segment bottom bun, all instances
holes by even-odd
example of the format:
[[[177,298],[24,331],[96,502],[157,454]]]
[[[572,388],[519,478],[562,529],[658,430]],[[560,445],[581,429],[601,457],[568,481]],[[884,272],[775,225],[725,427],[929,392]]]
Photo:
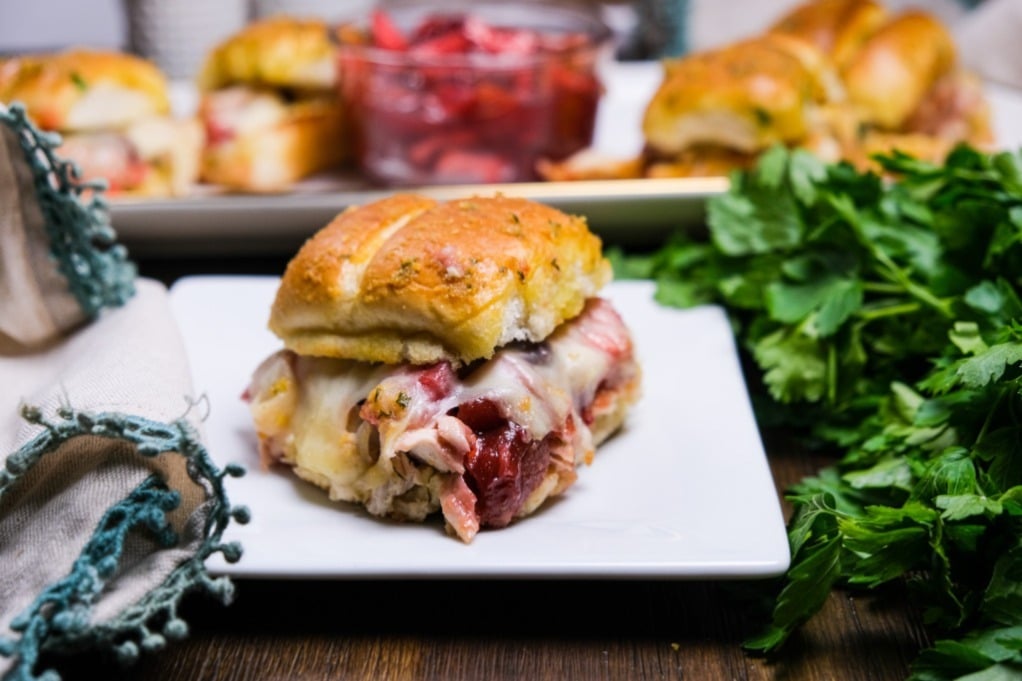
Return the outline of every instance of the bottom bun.
[[[175,197],[184,196],[194,190],[199,178],[200,160],[205,138],[201,124],[196,118],[185,118],[179,119],[161,118],[142,121],[128,129],[126,133],[149,165],[151,170],[145,183],[134,193],[145,196],[164,196]]]
[[[175,197],[189,194],[198,180],[199,162],[204,140],[202,125],[195,119],[175,119],[164,116],[153,116],[140,119],[124,129],[75,133],[66,133],[57,154],[76,163],[82,181],[104,180],[108,194],[115,197]]]

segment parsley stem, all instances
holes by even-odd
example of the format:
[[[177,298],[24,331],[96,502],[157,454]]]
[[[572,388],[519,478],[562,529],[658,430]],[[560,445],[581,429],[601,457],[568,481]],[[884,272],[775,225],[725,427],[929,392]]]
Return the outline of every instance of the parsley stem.
[[[981,427],[974,440],[973,447],[981,441],[982,441],[992,422],[999,406],[1005,395],[1005,390],[1002,389],[998,391],[997,397],[988,411],[985,419]]]
[[[932,308],[942,316],[949,320],[953,318],[950,308],[947,302],[936,297],[925,288],[918,285],[905,274],[904,270],[891,260],[887,254],[880,249],[875,247],[870,242],[869,246],[878,262],[884,269],[889,278],[901,285],[904,291],[921,302]]]
[[[856,316],[867,321],[893,316],[916,312],[920,309],[920,304],[916,302],[909,302],[900,304],[888,305],[880,307],[871,307],[863,306],[860,310],[856,312]]]
[[[828,376],[827,385],[827,393],[828,403],[832,405],[837,404],[838,380],[839,370],[836,344],[830,343],[827,350],[827,372]]]
[[[899,285],[887,283],[879,282],[863,281],[861,284],[864,291],[875,293],[901,293],[902,289]]]
[[[874,257],[879,267],[879,274],[901,286],[904,291],[921,302],[931,307],[944,317],[950,320],[953,316],[948,303],[937,298],[926,289],[916,284],[890,257],[878,244],[876,240],[869,237],[864,228],[861,217],[848,197],[831,197],[830,203],[846,221],[861,246]]]

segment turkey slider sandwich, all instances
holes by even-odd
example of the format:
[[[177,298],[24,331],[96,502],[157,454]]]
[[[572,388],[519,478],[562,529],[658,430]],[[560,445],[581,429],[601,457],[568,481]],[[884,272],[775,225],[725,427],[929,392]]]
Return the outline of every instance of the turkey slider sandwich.
[[[362,503],[371,514],[417,522],[441,511],[449,531],[468,543],[482,527],[502,527],[536,510],[546,499],[564,492],[576,479],[576,466],[592,461],[596,446],[620,427],[639,393],[640,373],[629,332],[609,302],[596,295],[612,276],[599,239],[589,231],[584,220],[528,200],[507,197],[473,198],[442,203],[417,195],[401,194],[341,213],[303,246],[287,267],[271,310],[269,327],[285,344],[258,367],[246,392],[264,460],[290,465],[298,476],[325,489],[334,500]]]
[[[845,93],[847,110],[855,122],[854,136],[846,139],[844,156],[862,165],[873,154],[897,149],[939,163],[959,141],[983,147],[992,143],[989,108],[980,80],[960,65],[951,32],[933,14],[911,8],[892,15],[874,0],[818,0],[796,8],[777,23],[770,32],[808,41],[829,56],[838,70]]]
[[[192,118],[172,117],[166,77],[151,62],[125,53],[97,50],[75,49],[64,52],[19,56],[0,61],[0,102],[22,102],[29,117],[43,130],[59,132],[63,140],[58,153],[76,162],[84,180],[105,179],[111,194],[137,196],[175,196],[187,193],[197,179],[199,156],[203,140],[201,126]]]
[[[202,180],[240,191],[269,192],[286,190],[297,181],[312,174],[339,166],[350,153],[344,111],[335,85],[336,52],[328,25],[321,20],[274,17],[249,24],[210,51],[199,74],[200,114],[207,130],[207,145],[203,157]]]

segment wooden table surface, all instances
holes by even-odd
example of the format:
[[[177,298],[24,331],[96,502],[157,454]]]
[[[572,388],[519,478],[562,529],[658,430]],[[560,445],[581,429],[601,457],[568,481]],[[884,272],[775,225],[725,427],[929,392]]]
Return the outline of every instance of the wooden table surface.
[[[686,581],[544,581],[271,581],[237,579],[235,602],[226,608],[202,595],[186,599],[181,614],[191,627],[190,637],[157,654],[144,654],[138,664],[125,672],[107,659],[92,655],[54,661],[65,679],[219,680],[266,679],[317,680],[461,679],[475,681],[494,679],[542,679],[827,680],[904,680],[919,649],[928,644],[920,619],[899,587],[868,595],[837,592],[776,658],[767,659],[744,652],[740,642],[762,624],[749,597],[763,586],[758,582]],[[779,492],[829,462],[821,456],[807,453],[779,434],[763,433],[770,464]],[[249,261],[140,262],[140,273],[170,282],[182,272],[280,273],[283,260],[262,259]]]

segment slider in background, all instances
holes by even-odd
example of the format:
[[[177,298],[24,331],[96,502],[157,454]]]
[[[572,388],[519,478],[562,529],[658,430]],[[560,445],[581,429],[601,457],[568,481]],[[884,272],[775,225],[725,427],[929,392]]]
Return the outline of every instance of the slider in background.
[[[584,154],[541,168],[547,180],[593,179],[599,177],[679,177],[720,176],[753,163],[763,151],[776,144],[806,149],[828,162],[847,161],[862,169],[873,167],[872,155],[899,150],[928,161],[940,162],[958,142],[986,148],[993,142],[988,104],[980,80],[961,65],[951,32],[934,15],[915,9],[894,13],[878,0],[814,0],[798,6],[760,33],[739,41],[663,61],[663,79],[646,107],[642,125],[644,148],[634,159],[594,159]]]
[[[833,62],[845,94],[830,105],[853,124],[837,136],[841,156],[862,168],[868,167],[871,154],[900,150],[923,159],[940,162],[954,145],[962,142],[985,148],[993,143],[989,106],[980,79],[962,65],[954,39],[948,28],[935,15],[919,9],[908,9],[892,14],[874,0],[821,0],[799,7],[781,19],[769,30],[811,43]]]
[[[297,181],[318,172],[339,167],[350,157],[350,145],[347,118],[337,92],[335,47],[326,21],[280,16],[254,22],[213,49],[207,57],[198,78],[200,95],[199,115],[205,125],[207,142],[202,158],[201,180],[238,191],[271,192],[286,191]]]
[[[105,179],[111,196],[178,196],[187,192],[197,179],[199,154],[203,143],[203,130],[194,118],[175,118],[171,116],[167,80],[157,67],[147,60],[115,51],[72,49],[63,52],[17,56],[0,61],[0,103],[22,102],[30,119],[43,130],[60,133],[64,141],[56,152],[78,164],[83,180]]]

